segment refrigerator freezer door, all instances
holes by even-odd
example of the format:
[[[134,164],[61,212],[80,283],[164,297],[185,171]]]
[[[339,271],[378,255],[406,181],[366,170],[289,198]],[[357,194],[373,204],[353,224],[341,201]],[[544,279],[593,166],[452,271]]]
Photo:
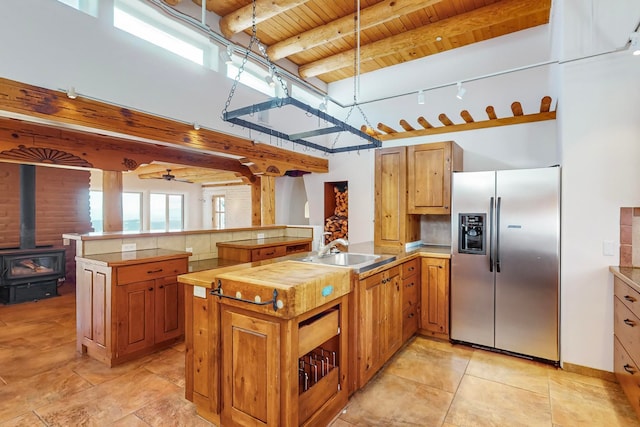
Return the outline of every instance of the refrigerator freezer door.
[[[560,167],[538,169],[497,171],[496,195],[499,208],[496,212],[497,236],[496,261],[499,265],[499,270],[496,274],[495,307],[495,348],[555,361],[559,360],[558,339],[558,329],[560,202]]]
[[[490,267],[492,242],[485,240],[486,251],[478,254],[460,253],[459,243],[461,227],[460,214],[485,214],[484,239],[491,239],[491,201],[495,196],[495,172],[475,172],[453,173],[452,182],[452,256],[450,293],[451,291],[451,326],[450,335],[452,339],[494,347],[494,275]]]

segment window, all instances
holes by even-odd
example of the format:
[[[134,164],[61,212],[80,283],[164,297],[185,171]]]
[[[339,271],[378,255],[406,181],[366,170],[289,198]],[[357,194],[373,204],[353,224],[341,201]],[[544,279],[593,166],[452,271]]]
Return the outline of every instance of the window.
[[[142,193],[128,193],[126,192],[122,194],[123,222],[123,231],[138,231],[142,230]]]
[[[215,229],[225,229],[225,195],[217,195],[212,197],[212,227]]]
[[[98,13],[98,0],[58,0],[58,1],[71,7],[75,9],[83,12],[95,17],[97,17]]]
[[[184,225],[183,218],[183,195],[152,193],[150,195],[150,231],[173,231],[182,230]]]
[[[139,2],[116,0],[114,4],[114,26],[135,36],[200,65],[205,65],[205,56],[211,48],[207,38],[177,23],[150,7]]]
[[[95,232],[103,232],[103,198],[102,191],[90,191],[89,196],[89,200],[90,216],[91,224]]]
[[[275,86],[271,86],[267,83],[266,78],[269,74],[266,68],[262,68],[250,62],[247,62],[241,75],[239,82],[245,85],[261,92],[271,97],[276,97],[276,88],[280,88],[280,83],[276,77],[274,77],[275,82]],[[233,80],[237,77],[240,67],[234,63],[234,64],[227,64],[227,77]]]

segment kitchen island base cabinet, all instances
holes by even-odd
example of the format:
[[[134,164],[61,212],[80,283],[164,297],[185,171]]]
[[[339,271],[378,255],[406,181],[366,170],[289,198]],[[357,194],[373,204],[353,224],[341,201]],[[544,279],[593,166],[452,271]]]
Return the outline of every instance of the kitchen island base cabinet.
[[[220,304],[221,316],[222,390],[220,426],[326,426],[347,403],[347,317],[348,297],[346,296],[293,319],[283,319],[253,312],[230,305]]]
[[[420,293],[421,297],[420,310],[420,333],[426,335],[444,339],[449,339],[449,280],[450,260],[442,258],[423,258],[421,266],[421,289]]]
[[[184,300],[183,285],[177,282],[177,275],[186,273],[188,266],[188,255],[157,261],[142,262],[135,260],[131,263],[123,261],[111,266],[108,262],[77,257],[76,309],[77,313],[77,350],[111,366],[149,354],[180,341],[184,334]]]

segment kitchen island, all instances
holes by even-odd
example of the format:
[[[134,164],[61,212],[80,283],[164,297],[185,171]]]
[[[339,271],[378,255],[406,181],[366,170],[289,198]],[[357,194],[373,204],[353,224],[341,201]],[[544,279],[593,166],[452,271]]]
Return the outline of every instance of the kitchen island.
[[[327,285],[323,276],[337,269],[347,275],[349,286],[327,299],[320,299],[316,308],[306,302],[292,312],[274,310],[271,303],[260,306],[217,295],[220,287],[224,295],[254,301],[257,294],[261,302],[270,302],[279,277],[285,283],[294,278],[309,277],[311,264],[299,260],[313,254],[300,254],[276,259],[230,266],[180,275],[177,280],[185,286],[186,398],[195,403],[199,414],[217,425],[326,425],[347,402],[346,397],[362,386],[414,333],[420,332],[420,264],[426,260],[436,261],[435,274],[427,270],[432,279],[439,276],[444,284],[448,284],[449,247],[422,246],[407,250],[399,250],[393,255],[395,259],[359,274],[346,267],[316,266],[317,278],[325,286],[309,288],[322,291]],[[269,337],[270,326],[280,331],[270,333],[280,337],[280,355],[279,385],[287,397],[285,402],[282,394],[276,400],[280,403],[279,424],[271,424],[275,409],[259,404],[265,410],[257,417],[245,418],[239,417],[256,410],[245,406],[243,411],[235,407],[233,390],[241,390],[248,377],[266,391],[267,384],[250,374],[274,368],[266,365],[258,369],[238,371],[233,363],[251,353],[252,363],[265,363],[270,360]],[[340,334],[332,336],[322,348],[332,353],[339,343],[337,355],[339,369],[328,373],[339,376],[340,390],[336,398],[331,394],[335,380],[331,377],[305,392],[304,375],[294,382],[291,367],[308,353],[301,353],[310,346],[301,344],[301,336],[323,337],[311,326],[312,333],[301,332],[307,321],[315,324],[316,319],[322,319],[317,327],[320,331],[331,331],[336,323],[340,326]],[[252,352],[235,353],[232,358],[228,349],[233,342],[251,344]],[[356,244],[349,247],[351,253],[376,253],[372,244]],[[257,293],[252,282],[266,274],[271,283]],[[380,298],[384,295],[394,296],[393,312],[378,312],[388,306]],[[374,323],[383,320],[386,326],[374,327]],[[367,367],[367,356],[375,356],[372,363]],[[384,355],[379,348],[383,340],[385,344]],[[250,330],[262,323],[261,331]],[[234,401],[233,406],[224,406],[229,401]],[[367,301],[373,303],[366,312]],[[224,416],[225,410],[235,415]]]

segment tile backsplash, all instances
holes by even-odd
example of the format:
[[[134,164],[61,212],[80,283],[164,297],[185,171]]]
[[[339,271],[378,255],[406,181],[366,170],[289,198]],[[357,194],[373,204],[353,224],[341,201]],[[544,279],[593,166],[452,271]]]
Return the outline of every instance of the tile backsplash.
[[[622,207],[620,211],[620,258],[619,265],[622,267],[640,267],[640,207]]]

